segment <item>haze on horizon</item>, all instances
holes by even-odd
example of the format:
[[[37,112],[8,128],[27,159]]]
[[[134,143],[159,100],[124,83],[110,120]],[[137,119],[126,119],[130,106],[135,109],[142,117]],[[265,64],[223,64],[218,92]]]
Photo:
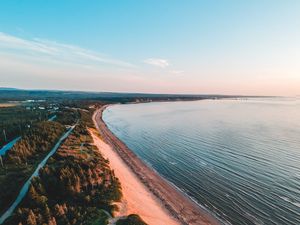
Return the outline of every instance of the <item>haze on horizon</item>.
[[[136,1],[132,0],[116,1],[88,1],[80,0],[70,1],[60,0],[32,1],[11,0],[0,2],[1,11],[0,20],[0,87],[12,87],[32,89],[49,89],[125,92],[168,93],[266,95],[276,95],[289,96],[300,95],[300,1],[259,0],[247,1],[192,1],[168,0]]]

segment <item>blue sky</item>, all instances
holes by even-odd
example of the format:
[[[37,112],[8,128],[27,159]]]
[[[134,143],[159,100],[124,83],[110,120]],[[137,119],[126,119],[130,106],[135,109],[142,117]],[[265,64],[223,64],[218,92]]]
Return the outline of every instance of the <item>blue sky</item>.
[[[119,0],[93,1],[75,0],[71,1],[63,0],[18,0],[0,1],[0,86],[8,86],[24,88],[135,92],[168,93],[204,93],[237,94],[292,95],[299,95],[300,90],[300,1],[253,0],[249,1],[199,0],[190,1],[174,0]]]

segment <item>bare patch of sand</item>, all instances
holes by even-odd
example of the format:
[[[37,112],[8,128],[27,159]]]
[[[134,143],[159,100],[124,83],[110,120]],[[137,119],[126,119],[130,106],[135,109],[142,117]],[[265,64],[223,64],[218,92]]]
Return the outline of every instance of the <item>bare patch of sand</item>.
[[[140,215],[143,220],[150,225],[177,225],[181,224],[169,214],[167,210],[163,207],[161,203],[147,188],[131,170],[114,150],[107,144],[98,137],[100,136],[96,134],[91,130],[90,130],[95,145],[99,149],[103,156],[109,160],[111,169],[113,169],[121,184],[123,196],[122,202],[119,205],[120,209],[116,216],[119,217],[125,216],[131,214],[136,214]]]
[[[0,103],[0,108],[13,107],[17,105],[17,103]]]

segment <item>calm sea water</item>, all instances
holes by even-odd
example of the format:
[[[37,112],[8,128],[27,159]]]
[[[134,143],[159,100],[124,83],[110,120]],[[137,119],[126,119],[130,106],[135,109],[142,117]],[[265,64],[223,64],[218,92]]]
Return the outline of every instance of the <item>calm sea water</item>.
[[[153,103],[110,106],[104,113],[104,119],[110,129],[134,151],[137,155],[170,181],[207,209],[229,224],[257,224],[300,225],[300,101],[296,99],[280,99],[223,100],[208,100],[188,102]]]

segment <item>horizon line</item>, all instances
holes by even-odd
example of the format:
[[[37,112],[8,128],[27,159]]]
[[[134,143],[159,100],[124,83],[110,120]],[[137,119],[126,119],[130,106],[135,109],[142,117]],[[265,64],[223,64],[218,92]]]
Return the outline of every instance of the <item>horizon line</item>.
[[[296,97],[300,96],[300,95],[290,96],[270,95],[254,95],[234,94],[227,94],[207,93],[199,93],[195,94],[187,93],[167,93],[147,92],[129,92],[123,91],[125,92],[119,91],[99,91],[93,90],[89,91],[85,90],[63,89],[48,89],[28,88],[23,88],[7,86],[0,86],[0,91],[38,91],[67,92],[76,92],[91,93],[98,94],[102,93],[123,94],[135,94],[156,95],[170,95],[177,96],[175,95],[188,96],[217,96],[238,97],[265,97],[269,98],[272,97],[276,98],[285,97]]]

